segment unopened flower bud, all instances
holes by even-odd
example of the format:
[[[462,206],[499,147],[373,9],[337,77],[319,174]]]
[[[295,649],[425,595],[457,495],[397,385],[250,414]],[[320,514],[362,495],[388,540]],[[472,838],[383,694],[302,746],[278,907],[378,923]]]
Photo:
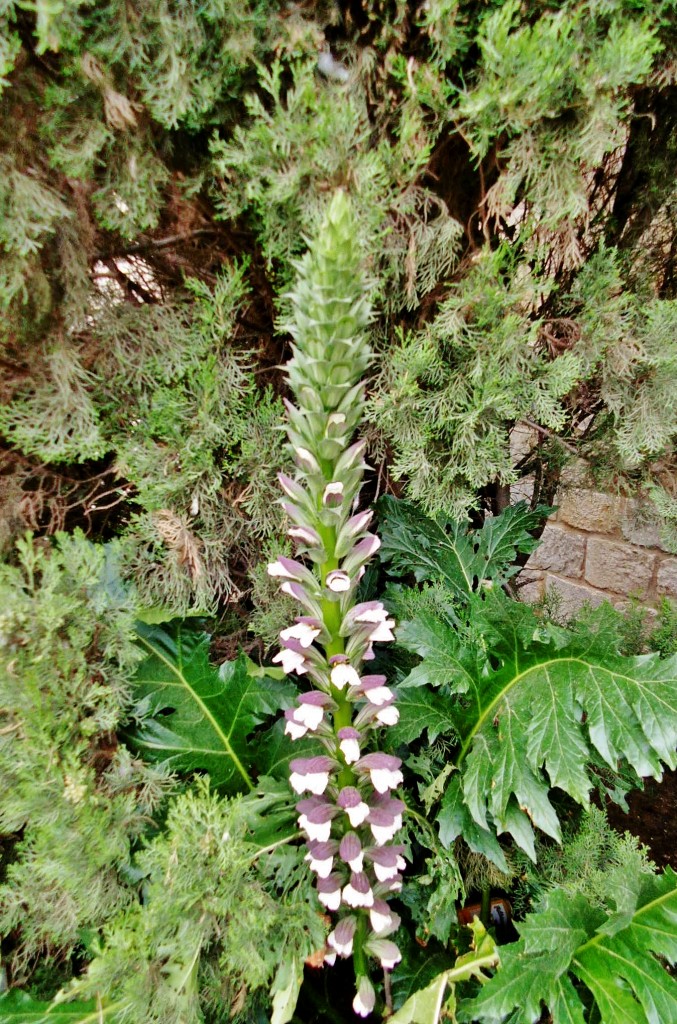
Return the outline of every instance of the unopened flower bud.
[[[299,468],[309,473],[315,474],[321,472],[320,466],[313,454],[304,447],[299,447],[295,449],[295,460]]]
[[[326,580],[326,584],[329,589],[336,593],[340,593],[345,592],[350,589],[351,583],[350,577],[344,572],[340,570],[333,570],[327,574]]]
[[[323,491],[322,503],[328,507],[335,507],[341,505],[343,501],[344,491],[344,486],[342,482],[338,481],[328,483]]]
[[[354,1012],[360,1016],[365,1017],[369,1016],[374,1010],[376,994],[373,985],[367,976],[363,975],[358,979],[357,986],[357,992],[352,1003]]]

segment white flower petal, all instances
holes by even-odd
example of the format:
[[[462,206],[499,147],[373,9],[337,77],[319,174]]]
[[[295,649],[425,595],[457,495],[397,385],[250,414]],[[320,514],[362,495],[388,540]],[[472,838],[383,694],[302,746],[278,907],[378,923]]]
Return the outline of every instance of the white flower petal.
[[[355,668],[346,663],[340,663],[333,666],[330,675],[331,682],[337,689],[341,690],[348,686],[358,686],[360,682],[360,677]]]
[[[302,704],[294,710],[293,716],[295,721],[306,726],[309,731],[315,731],[323,720],[324,716],[324,710],[321,706],[317,706],[308,704]]]
[[[378,624],[376,627],[369,635],[369,640],[371,643],[378,642],[384,642],[393,641],[395,638],[392,629],[395,624],[394,620],[386,620],[388,621]]]
[[[370,912],[369,911],[370,921],[373,931],[377,934],[390,929],[393,919],[391,912],[383,913],[381,912],[380,908],[371,907]]]
[[[309,821],[306,815],[301,815],[298,820],[299,827],[304,830],[309,840],[314,841],[325,842],[329,840],[331,832],[331,821],[317,824]]]
[[[292,787],[295,791],[300,794],[307,791],[315,795],[322,795],[327,787],[329,780],[329,772],[319,772],[311,774],[300,774],[293,771],[289,780]]]
[[[341,890],[338,889],[334,891],[326,893],[318,892],[318,899],[328,910],[333,911],[338,910],[341,902]]]
[[[370,807],[365,803],[363,802],[353,807],[346,809],[346,813],[349,817],[350,823],[353,828],[359,827],[366,819],[370,812]]]
[[[309,861],[309,866],[312,871],[315,871],[319,878],[327,878],[331,873],[333,865],[333,857],[323,860],[316,860],[311,857]]]
[[[374,898],[373,893],[370,889],[367,893],[360,892],[349,883],[343,888],[342,899],[345,904],[354,908],[361,907],[368,908],[373,906]]]
[[[350,577],[344,572],[340,570],[333,570],[326,576],[326,585],[332,592],[339,593],[345,592],[350,589],[351,583]]]
[[[345,739],[340,742],[339,746],[347,764],[351,764],[360,759],[360,750],[358,741],[355,739]]]
[[[394,726],[399,722],[400,714],[399,709],[393,704],[388,705],[388,706],[380,708],[375,717],[382,725],[389,726]]]
[[[381,846],[390,841],[402,826],[401,815],[398,820],[397,816],[391,826],[382,826],[370,824],[371,831],[377,846]]]
[[[386,867],[375,862],[373,866],[373,869],[377,879],[381,882],[385,882],[394,877],[398,872],[397,866],[390,867]]]
[[[403,782],[402,772],[398,770],[394,771],[383,769],[374,768],[370,770],[370,778],[375,790],[380,794],[385,794],[391,789],[395,788]]]
[[[321,631],[319,627],[314,627],[306,623],[301,622],[293,625],[282,630],[279,635],[282,641],[292,640],[297,640],[301,647],[305,648],[309,648]]]
[[[273,663],[280,663],[286,675],[295,672],[300,675],[307,673],[308,669],[304,655],[299,652],[284,647],[273,659]]]
[[[301,725],[291,719],[287,719],[285,729],[285,734],[290,736],[291,740],[295,740],[304,737],[308,731],[308,727],[304,725]]]

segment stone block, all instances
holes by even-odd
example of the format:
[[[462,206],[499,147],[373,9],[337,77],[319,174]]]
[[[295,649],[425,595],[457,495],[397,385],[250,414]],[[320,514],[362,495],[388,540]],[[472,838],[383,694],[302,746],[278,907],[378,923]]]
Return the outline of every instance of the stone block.
[[[634,544],[664,550],[661,540],[659,525],[651,519],[651,507],[647,507],[647,503],[632,499],[627,502],[625,511],[621,523],[621,533],[626,540]]]
[[[575,458],[563,467],[560,478],[563,485],[567,487],[585,487],[586,483],[590,484],[589,464],[583,459]]]
[[[585,556],[586,540],[585,536],[548,523],[543,532],[540,545],[532,555],[527,563],[529,569],[550,571],[556,574],[572,578],[581,578]]]
[[[625,595],[635,595],[643,598],[647,596],[651,584],[656,558],[655,554],[647,550],[600,538],[593,537],[588,539],[585,567],[585,580],[597,588]]]
[[[539,601],[543,597],[544,589],[544,583],[542,573],[534,573],[524,569],[519,575],[516,580],[517,595],[520,601],[531,604]]]
[[[599,492],[577,488],[571,488],[563,491],[557,498],[555,503],[559,506],[559,520],[570,526],[589,532],[612,533],[618,530],[620,524],[623,502],[620,498]]]
[[[677,558],[672,558],[668,557],[661,561],[658,568],[657,579],[657,591],[660,596],[667,596],[677,600]]]
[[[545,580],[546,593],[555,593],[557,600],[556,617],[560,622],[565,623],[577,614],[586,603],[592,607],[597,607],[608,599],[607,595],[580,583],[575,583],[565,579],[555,576],[546,575]]]
[[[519,461],[531,452],[538,442],[538,432],[521,421],[516,423],[510,432],[510,450],[513,463],[517,463]]]
[[[535,479],[533,475],[529,475],[520,479],[510,486],[510,495],[511,505],[525,500],[531,502],[534,493]]]

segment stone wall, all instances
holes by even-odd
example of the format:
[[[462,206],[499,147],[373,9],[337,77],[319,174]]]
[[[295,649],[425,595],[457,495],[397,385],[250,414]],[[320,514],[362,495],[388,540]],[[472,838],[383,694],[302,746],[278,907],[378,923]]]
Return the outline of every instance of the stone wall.
[[[547,591],[554,591],[559,597],[558,616],[565,619],[576,613],[586,601],[595,607],[607,599],[620,608],[634,596],[648,607],[655,606],[663,595],[677,600],[677,556],[668,553],[661,544],[657,528],[643,520],[641,506],[636,500],[613,496],[580,486],[567,486],[556,499],[558,510],[549,520],[543,533],[541,545],[531,557],[519,579],[521,598],[531,601],[539,600]]]
[[[662,544],[658,528],[651,520],[651,506],[640,501],[597,491],[591,480],[587,464],[582,460],[575,460],[563,470],[561,489],[554,502],[558,510],[548,521],[538,548],[517,580],[521,598],[528,601],[540,600],[548,592],[554,592],[559,599],[558,617],[564,620],[574,615],[586,601],[594,607],[606,600],[622,608],[632,596],[648,607],[655,607],[664,596],[677,600],[677,555],[670,554]],[[518,422],[511,432],[511,451],[515,465],[529,455],[538,440],[533,428]],[[531,500],[533,492],[533,478],[525,477],[511,488],[511,501]]]

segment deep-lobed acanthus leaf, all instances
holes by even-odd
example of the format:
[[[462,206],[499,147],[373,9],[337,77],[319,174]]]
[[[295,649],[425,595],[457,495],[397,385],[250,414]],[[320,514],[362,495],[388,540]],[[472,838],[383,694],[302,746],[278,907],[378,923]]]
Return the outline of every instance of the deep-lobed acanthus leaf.
[[[447,785],[437,819],[444,846],[463,836],[474,851],[484,854],[505,871],[505,859],[495,836],[506,833],[535,860],[534,826],[560,841],[560,824],[550,791],[558,788],[586,807],[594,781],[589,764],[604,761],[613,772],[628,764],[637,776],[661,778],[662,764],[675,767],[677,742],[677,655],[663,662],[657,654],[631,658],[615,654],[600,632],[576,633],[538,618],[530,607],[510,600],[494,584],[512,572],[503,560],[513,558],[516,550],[530,551],[536,543],[527,531],[536,523],[526,506],[514,506],[472,534],[457,524],[439,524],[405,502],[383,499],[384,555],[398,573],[409,573],[442,589],[433,602],[423,603],[398,630],[398,645],[422,658],[400,685],[401,715],[399,741],[408,743],[420,736],[432,714],[432,732],[454,734],[459,742],[455,773]]]
[[[390,729],[388,739],[391,744],[409,743],[422,736],[427,729],[429,743],[434,743],[439,735],[455,735],[454,717],[447,698],[427,688],[401,689],[397,699],[397,706],[399,713],[399,722]]]
[[[520,1021],[530,1024],[543,1019],[543,1003],[547,1006],[553,1024],[583,1024],[587,1017],[583,1009],[589,1000],[582,996],[579,983],[583,984],[595,1002],[601,1024],[666,1024],[677,1019],[677,981],[664,968],[658,957],[673,965],[677,962],[677,876],[669,867],[662,876],[647,875],[637,889],[633,907],[611,914],[589,904],[583,895],[555,889],[547,896],[541,909],[516,926],[521,936],[519,942],[502,948],[500,969],[475,998],[463,1007],[461,1020],[497,1024],[519,1007]]]
[[[554,838],[560,840],[560,825],[548,791],[556,786],[586,807],[593,782],[588,766],[595,750],[614,771],[622,761],[629,763],[639,776],[661,777],[662,762],[674,768],[677,742],[677,656],[662,662],[657,655],[630,658],[577,650],[536,647],[529,651],[516,648],[497,671],[477,676],[467,695],[467,704],[458,707],[456,722],[461,744],[457,765],[461,768],[463,800],[474,822],[486,831],[492,822],[497,832],[508,832],[529,855],[533,856],[532,823]]]
[[[141,723],[127,733],[127,741],[144,756],[179,772],[203,771],[209,774],[213,786],[231,791],[252,788],[251,769],[254,754],[249,745],[249,737],[262,722],[289,706],[295,692],[291,683],[250,674],[245,656],[217,667],[209,662],[209,637],[180,627],[171,632],[158,626],[138,625],[139,641],[149,654],[135,677],[136,717]]]
[[[441,837],[446,846],[461,834],[475,851],[485,854],[505,871],[505,862],[494,835],[507,832],[534,859],[534,825],[559,841],[561,827],[549,794],[555,786],[586,807],[594,781],[589,766],[592,761],[604,761],[614,773],[623,762],[639,776],[661,777],[662,763],[674,767],[677,742],[677,656],[663,662],[658,655],[623,657],[605,652],[601,644],[584,642],[572,634],[540,623],[528,608],[498,597],[478,607],[478,616],[485,615],[485,634],[491,637],[492,660],[467,648],[451,622],[424,609],[398,630],[398,643],[423,659],[401,683],[399,701],[401,717],[397,739],[408,744],[420,736],[430,721],[435,733],[458,736],[459,750],[455,763],[459,769],[447,786],[438,818]],[[505,605],[523,614],[503,622]]]
[[[385,496],[377,503],[381,521],[381,560],[391,563],[394,573],[413,573],[419,582],[425,580],[444,583],[457,599],[465,600],[486,580],[501,584],[520,570],[514,563],[516,553],[531,553],[539,542],[529,533],[540,525],[551,509],[544,507],[531,510],[526,502],[521,502],[504,510],[499,516],[486,518],[481,530],[471,530],[467,523],[437,521],[428,517],[411,503]]]

